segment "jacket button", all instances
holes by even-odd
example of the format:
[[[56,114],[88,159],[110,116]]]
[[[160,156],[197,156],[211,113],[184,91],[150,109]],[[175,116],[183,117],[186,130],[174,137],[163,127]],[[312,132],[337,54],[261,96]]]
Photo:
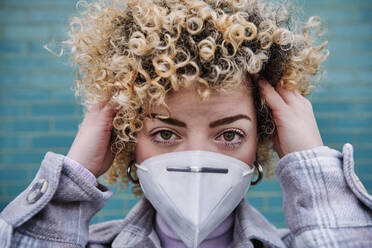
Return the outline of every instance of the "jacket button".
[[[32,187],[30,191],[27,196],[27,201],[29,204],[33,204],[34,203],[42,197],[47,190],[48,186],[48,181],[44,179],[41,179],[35,183]]]

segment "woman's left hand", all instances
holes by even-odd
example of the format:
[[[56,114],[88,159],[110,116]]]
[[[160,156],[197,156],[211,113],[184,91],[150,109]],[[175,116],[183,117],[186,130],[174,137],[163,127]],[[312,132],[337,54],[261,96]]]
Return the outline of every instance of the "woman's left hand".
[[[270,84],[263,80],[262,79],[259,83],[261,90],[261,94],[272,111],[273,117],[277,130],[273,137],[275,148],[280,158],[289,153],[304,150],[311,149],[316,147],[323,146],[323,144],[310,101],[296,91],[286,89],[278,85],[275,90]]]

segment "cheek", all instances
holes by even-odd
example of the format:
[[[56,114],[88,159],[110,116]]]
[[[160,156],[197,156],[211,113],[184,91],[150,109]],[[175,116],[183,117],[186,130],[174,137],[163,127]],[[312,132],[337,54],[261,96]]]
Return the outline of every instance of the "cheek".
[[[242,161],[249,165],[253,166],[253,164],[256,159],[257,150],[258,140],[257,132],[256,132],[252,134],[248,137],[248,138],[244,144],[234,155],[235,158],[237,158]]]
[[[138,134],[137,132],[136,143],[135,155],[136,163],[140,164],[141,163],[145,160],[158,154],[153,144],[150,139],[149,140],[141,130]]]
[[[249,165],[253,165],[254,161],[256,160],[257,146],[257,138],[250,140],[246,143],[245,148],[239,155],[240,158],[238,158]]]

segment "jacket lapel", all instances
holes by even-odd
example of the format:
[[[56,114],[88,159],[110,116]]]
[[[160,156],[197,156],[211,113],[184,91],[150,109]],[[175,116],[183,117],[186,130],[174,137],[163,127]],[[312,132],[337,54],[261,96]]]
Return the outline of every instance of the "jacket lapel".
[[[234,234],[234,243],[233,247],[237,248],[244,247],[259,247],[284,248],[285,246],[280,236],[279,230],[269,223],[266,218],[259,213],[255,208],[248,203],[247,199],[243,199],[236,209],[235,211]],[[153,230],[155,211],[147,199],[142,198],[127,215],[124,221],[122,229],[112,243],[112,248],[154,248],[156,247],[152,240],[149,238],[150,234]]]
[[[149,202],[144,198],[142,198],[127,215],[124,222],[123,228],[114,240],[112,244],[112,248],[130,248],[134,247],[139,248],[155,248],[155,246],[151,240],[150,240],[149,236],[153,228],[153,222],[155,211]]]
[[[244,198],[238,206],[235,211],[234,234],[233,241],[234,239],[234,247],[263,247],[282,248],[286,247],[281,238],[278,229],[268,222],[266,218],[261,214],[252,206],[248,203],[247,199]]]

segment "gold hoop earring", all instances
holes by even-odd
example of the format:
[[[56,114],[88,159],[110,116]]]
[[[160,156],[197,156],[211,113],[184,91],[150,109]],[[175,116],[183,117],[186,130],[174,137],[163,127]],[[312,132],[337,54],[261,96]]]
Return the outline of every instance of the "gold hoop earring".
[[[263,176],[263,169],[261,165],[256,161],[255,160],[254,164],[256,171],[257,169],[258,175],[258,176],[256,180],[251,182],[251,185],[255,185],[259,183],[262,180]]]
[[[137,178],[138,179],[134,179],[132,176],[132,168],[135,164],[135,160],[131,160],[129,164],[126,171],[127,178],[134,184],[139,184],[139,179]]]

